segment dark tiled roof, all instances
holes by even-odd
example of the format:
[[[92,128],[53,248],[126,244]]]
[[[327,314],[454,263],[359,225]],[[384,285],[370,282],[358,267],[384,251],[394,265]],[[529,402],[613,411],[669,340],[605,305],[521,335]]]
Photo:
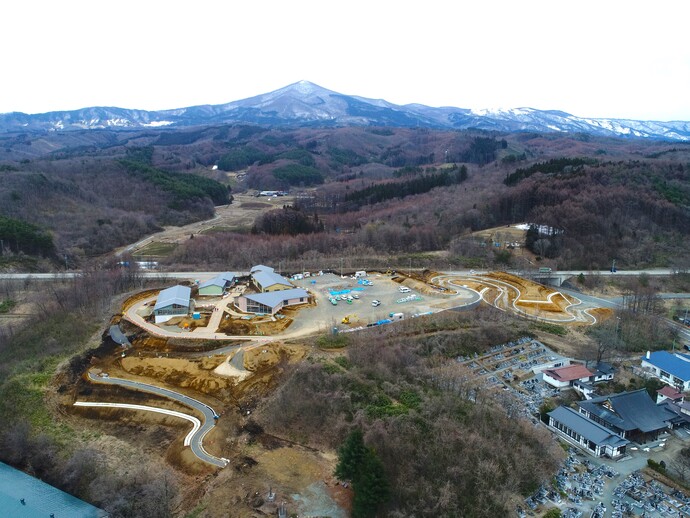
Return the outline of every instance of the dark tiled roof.
[[[592,414],[621,429],[628,431],[638,429],[642,432],[649,432],[665,428],[667,422],[671,417],[668,413],[656,405],[644,388],[635,391],[603,396],[586,401],[582,401],[577,404]],[[602,406],[608,401],[611,405],[613,412]]]

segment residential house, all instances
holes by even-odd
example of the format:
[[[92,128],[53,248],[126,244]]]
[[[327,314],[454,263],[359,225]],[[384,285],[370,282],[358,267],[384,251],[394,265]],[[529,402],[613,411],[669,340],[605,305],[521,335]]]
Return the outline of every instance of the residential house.
[[[611,364],[604,362],[599,362],[594,368],[595,372],[592,381],[594,383],[609,381],[614,379],[615,372],[615,368]]]
[[[666,351],[661,351],[649,352],[641,359],[641,366],[643,370],[663,381],[675,387],[681,391],[690,391],[690,355],[681,353],[670,353]]]
[[[559,434],[572,440],[595,457],[606,456],[614,459],[624,454],[629,441],[603,426],[572,409],[564,406],[560,406],[548,413],[549,419],[549,426]]]
[[[576,381],[589,382],[594,375],[595,374],[584,366],[579,364],[573,364],[565,366],[551,369],[547,369],[542,372],[544,382],[556,388],[562,389],[572,386]]]
[[[669,400],[672,402],[684,401],[684,395],[675,388],[668,385],[666,385],[661,389],[657,390],[657,398],[656,403],[659,404],[665,401]]]
[[[245,294],[238,297],[235,304],[238,309],[243,312],[248,313],[269,314],[273,315],[285,307],[290,306],[309,303],[309,294],[306,290],[299,288],[292,288],[294,289],[284,290],[254,294]]]
[[[155,304],[153,312],[155,319],[155,323],[160,323],[165,322],[177,316],[187,316],[193,308],[193,301],[191,298],[191,288],[185,286],[177,285],[161,291],[158,296]]]

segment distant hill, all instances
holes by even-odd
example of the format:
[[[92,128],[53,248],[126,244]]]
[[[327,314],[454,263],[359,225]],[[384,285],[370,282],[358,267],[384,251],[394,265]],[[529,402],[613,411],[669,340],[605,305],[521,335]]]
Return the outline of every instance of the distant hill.
[[[301,81],[272,92],[220,105],[205,105],[169,110],[155,111],[135,110],[113,107],[93,107],[70,111],[62,111],[31,115],[17,112],[0,115],[0,132],[55,131],[94,129],[112,129],[119,130],[152,128],[201,126],[239,123],[286,127],[386,126],[443,129],[478,129],[506,132],[581,133],[593,135],[683,141],[690,141],[690,122],[684,121],[661,122],[614,119],[582,118],[561,111],[520,108],[505,110],[474,110],[452,107],[434,108],[418,104],[396,105],[386,101],[346,95],[326,89],[307,81]]]

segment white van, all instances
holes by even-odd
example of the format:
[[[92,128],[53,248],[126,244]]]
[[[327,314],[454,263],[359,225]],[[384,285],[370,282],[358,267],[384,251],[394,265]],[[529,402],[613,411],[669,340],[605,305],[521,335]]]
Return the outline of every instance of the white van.
[[[354,275],[355,278],[360,278],[367,277],[367,272],[365,271],[356,271]]]

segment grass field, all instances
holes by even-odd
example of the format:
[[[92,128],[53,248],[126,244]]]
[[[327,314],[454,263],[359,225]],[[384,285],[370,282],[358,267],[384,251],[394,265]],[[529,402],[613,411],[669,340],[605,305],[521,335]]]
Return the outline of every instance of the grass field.
[[[174,243],[170,243],[153,241],[154,242],[149,243],[140,249],[134,252],[132,255],[138,258],[143,257],[165,257],[171,254],[176,249],[178,245]]]

